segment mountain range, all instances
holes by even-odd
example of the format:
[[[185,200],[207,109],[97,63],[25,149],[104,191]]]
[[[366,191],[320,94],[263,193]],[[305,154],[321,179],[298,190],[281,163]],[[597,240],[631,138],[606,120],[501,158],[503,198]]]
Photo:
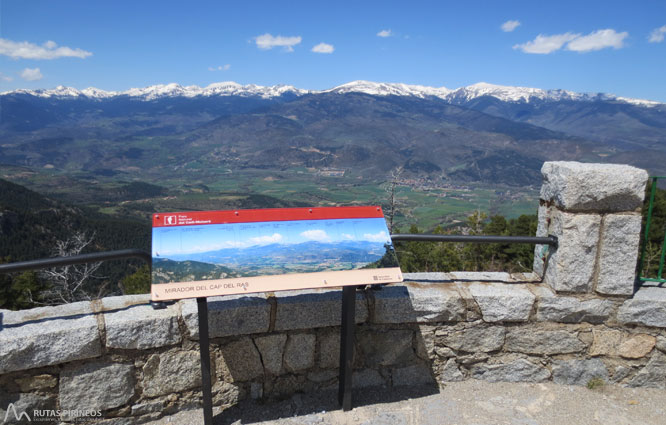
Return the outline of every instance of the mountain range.
[[[479,97],[490,96],[502,101],[525,102],[536,100],[615,101],[644,106],[658,106],[664,104],[654,101],[622,97],[603,93],[578,93],[559,89],[555,90],[546,90],[534,88],[495,85],[483,82],[456,89],[397,83],[381,83],[359,80],[324,90],[307,90],[288,85],[262,86],[252,84],[242,85],[231,81],[215,83],[203,88],[195,85],[184,86],[174,83],[163,85],[155,85],[144,88],[133,88],[126,91],[106,91],[92,87],[83,90],[62,86],[51,89],[28,90],[24,89],[0,93],[0,96],[23,94],[46,98],[72,98],[85,97],[91,99],[105,99],[123,96],[149,101],[162,97],[187,97],[234,96],[272,98],[290,94],[298,96],[309,94],[336,93],[362,93],[381,96],[412,96],[421,98],[435,97],[455,103],[469,101]]]
[[[95,176],[119,174],[156,182],[167,174],[173,179],[185,179],[197,174],[219,179],[219,174],[250,169],[339,169],[364,178],[384,180],[391,170],[402,167],[406,177],[426,177],[435,181],[517,185],[535,185],[540,181],[539,170],[544,160],[571,160],[627,163],[646,168],[652,173],[666,173],[666,104],[599,93],[583,94],[569,91],[500,86],[482,83],[454,90],[405,84],[356,81],[327,90],[311,91],[283,85],[266,87],[229,82],[212,84],[204,88],[169,84],[119,92],[61,87],[51,90],[18,90],[0,94],[0,163]]]
[[[198,253],[165,255],[168,259],[178,261],[194,261],[213,264],[234,265],[252,265],[263,264],[267,262],[274,263],[282,261],[284,263],[320,263],[333,260],[345,262],[371,262],[380,258],[385,251],[383,242],[373,242],[363,241],[327,243],[310,241],[294,244],[273,244],[252,246],[243,249],[235,248],[230,248]]]
[[[386,264],[381,267],[397,266],[394,252],[381,242],[357,241],[321,242],[315,240],[292,244],[273,244],[252,246],[240,249],[232,248],[189,254],[173,254],[158,258],[157,266],[158,274],[162,274],[162,265],[168,266],[174,272],[183,275],[197,275],[191,271],[195,265],[206,272],[210,276],[218,276],[222,268],[227,276],[256,276],[266,274],[301,273],[322,271],[347,270],[362,268],[375,268],[380,264],[372,264],[385,258]],[[193,278],[186,280],[197,280]]]

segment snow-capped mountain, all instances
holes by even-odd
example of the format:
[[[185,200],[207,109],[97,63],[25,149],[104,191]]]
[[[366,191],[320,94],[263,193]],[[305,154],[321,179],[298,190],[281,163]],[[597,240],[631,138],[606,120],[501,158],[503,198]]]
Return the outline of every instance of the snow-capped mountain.
[[[233,82],[223,82],[219,83],[214,83],[201,90],[201,96],[230,96],[234,95],[239,96],[258,96],[264,98],[278,97],[288,93],[299,95],[307,94],[308,90],[299,89],[289,85],[285,85],[263,86],[251,84],[247,85],[243,85]]]
[[[578,93],[561,89],[549,90],[534,88],[496,85],[483,82],[453,90],[445,87],[434,87],[396,83],[382,83],[359,80],[321,91],[299,89],[289,85],[262,86],[253,84],[243,85],[233,82],[224,82],[214,83],[202,88],[196,85],[184,86],[175,83],[149,86],[144,88],[133,88],[123,92],[106,91],[91,87],[80,91],[70,87],[59,86],[51,90],[42,89],[34,90],[18,90],[0,94],[24,94],[47,98],[73,98],[84,97],[92,99],[104,99],[119,96],[124,96],[149,101],[166,97],[184,97],[188,98],[222,96],[256,97],[264,99],[269,99],[289,94],[300,96],[308,94],[335,93],[339,94],[354,93],[361,93],[378,96],[400,96],[422,98],[438,98],[454,104],[461,104],[482,97],[492,97],[504,102],[519,103],[528,103],[536,100],[545,101],[613,101],[642,106],[657,106],[663,103],[648,100],[628,98],[602,93]]]
[[[600,93],[579,93],[560,89],[550,90],[545,90],[536,88],[507,86],[497,85],[483,82],[454,90],[446,95],[444,99],[454,102],[466,102],[484,96],[490,96],[505,102],[520,102],[529,103],[530,101],[539,100],[562,101],[566,100],[573,101],[618,101],[645,106],[653,106],[662,104],[658,102],[647,100],[619,97],[612,94]]]
[[[401,83],[380,83],[361,80],[351,82],[326,90],[321,91],[318,93],[336,93],[341,94],[354,92],[380,96],[411,96],[420,98],[431,97],[438,97],[444,99],[453,91],[445,87],[437,88],[419,85],[409,85]]]
[[[482,96],[490,96],[506,102],[529,102],[536,99],[543,100],[591,100],[597,97],[596,95],[584,94],[563,90],[544,90],[536,88],[503,86],[483,82],[454,90],[449,94],[448,99],[459,101],[469,101]]]
[[[243,85],[233,82],[221,82],[219,83],[214,83],[204,88],[194,85],[184,87],[174,83],[166,85],[157,85],[139,89],[134,88],[119,94],[150,100],[162,97],[193,97],[202,96],[206,97],[215,96],[236,96],[247,97],[254,96],[264,98],[269,98],[278,97],[287,93],[292,93],[296,95],[301,95],[308,92],[288,85],[263,86],[251,84],[247,85]]]
[[[410,85],[399,83],[379,83],[359,80],[344,84],[322,92],[344,93],[357,92],[380,96],[411,96],[421,98],[436,97],[452,103],[467,102],[479,97],[488,96],[493,97],[504,102],[521,102],[528,103],[536,99],[556,101],[568,100],[577,101],[617,101],[646,106],[656,106],[662,103],[648,100],[619,97],[611,94],[599,93],[578,93],[561,89],[551,90],[546,90],[535,88],[496,85],[482,82],[452,90],[445,87],[438,88],[418,85]]]
[[[203,88],[195,85],[183,86],[175,83],[156,85],[143,88],[132,88],[123,92],[107,91],[91,87],[83,90],[63,86],[59,86],[54,89],[27,90],[23,89],[2,93],[0,95],[19,94],[25,94],[45,98],[71,98],[86,97],[92,99],[104,99],[119,96],[126,96],[148,101],[166,97],[184,97],[191,98],[201,96],[205,97],[214,96],[231,96],[271,98],[278,97],[287,93],[292,93],[296,95],[302,95],[309,92],[287,85],[278,85],[266,87],[252,84],[248,85],[243,85],[233,82],[219,82]]]
[[[102,90],[92,87],[79,91],[78,94],[91,98],[96,98],[100,99],[107,98],[111,98],[119,95],[119,92],[111,91],[106,91]],[[63,86],[59,86],[60,89]]]

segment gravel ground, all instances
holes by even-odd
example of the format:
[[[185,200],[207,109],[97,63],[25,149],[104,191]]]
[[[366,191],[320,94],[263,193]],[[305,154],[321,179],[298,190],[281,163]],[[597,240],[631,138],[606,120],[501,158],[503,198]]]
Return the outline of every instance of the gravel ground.
[[[402,390],[389,392],[381,389],[363,390],[353,394],[353,410],[343,413],[337,405],[335,393],[320,393],[312,395],[298,394],[287,400],[275,403],[261,403],[245,401],[223,412],[215,411],[214,424],[335,425],[351,424],[366,425],[414,425],[418,424],[477,425],[572,425],[576,424],[633,425],[666,425],[666,391],[654,389],[633,389],[612,385],[607,385],[591,390],[585,387],[550,384],[504,383],[490,383],[482,381],[470,380],[462,382],[447,384],[445,388],[406,388]],[[153,425],[171,424],[190,425],[203,423],[201,410],[189,410],[149,423]]]

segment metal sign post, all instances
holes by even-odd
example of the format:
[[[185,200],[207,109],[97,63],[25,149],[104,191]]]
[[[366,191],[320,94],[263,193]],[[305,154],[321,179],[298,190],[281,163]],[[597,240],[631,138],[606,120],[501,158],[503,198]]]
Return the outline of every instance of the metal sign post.
[[[201,296],[197,301],[199,328],[199,341],[202,381],[203,410],[204,416],[204,425],[212,425],[213,421],[212,402],[212,394],[211,371],[209,344],[208,315],[207,298]]]
[[[355,313],[356,290],[358,288],[354,286],[344,286],[342,293],[342,306],[341,329],[339,386],[338,397],[339,404],[342,406],[343,411],[347,411],[351,410],[352,388],[353,355],[354,347]]]
[[[338,400],[344,412],[352,409],[352,379],[354,344],[356,291],[359,286],[345,286],[342,290],[342,308],[339,379]],[[204,425],[213,425],[213,419],[211,368],[210,359],[207,298],[201,296],[197,301],[199,325],[199,337],[201,368]]]

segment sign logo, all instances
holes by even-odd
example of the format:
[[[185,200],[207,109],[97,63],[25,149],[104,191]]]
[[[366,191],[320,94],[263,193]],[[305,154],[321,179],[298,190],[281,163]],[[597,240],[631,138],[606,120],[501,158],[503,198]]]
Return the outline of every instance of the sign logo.
[[[25,417],[30,423],[31,419],[27,413],[25,412],[18,413],[13,403],[10,403],[7,408],[3,422],[7,422],[9,416],[10,410],[13,412],[14,418],[18,421],[19,421]]]
[[[173,215],[169,215],[171,216],[164,216],[165,225],[176,225],[177,221],[177,217]]]

